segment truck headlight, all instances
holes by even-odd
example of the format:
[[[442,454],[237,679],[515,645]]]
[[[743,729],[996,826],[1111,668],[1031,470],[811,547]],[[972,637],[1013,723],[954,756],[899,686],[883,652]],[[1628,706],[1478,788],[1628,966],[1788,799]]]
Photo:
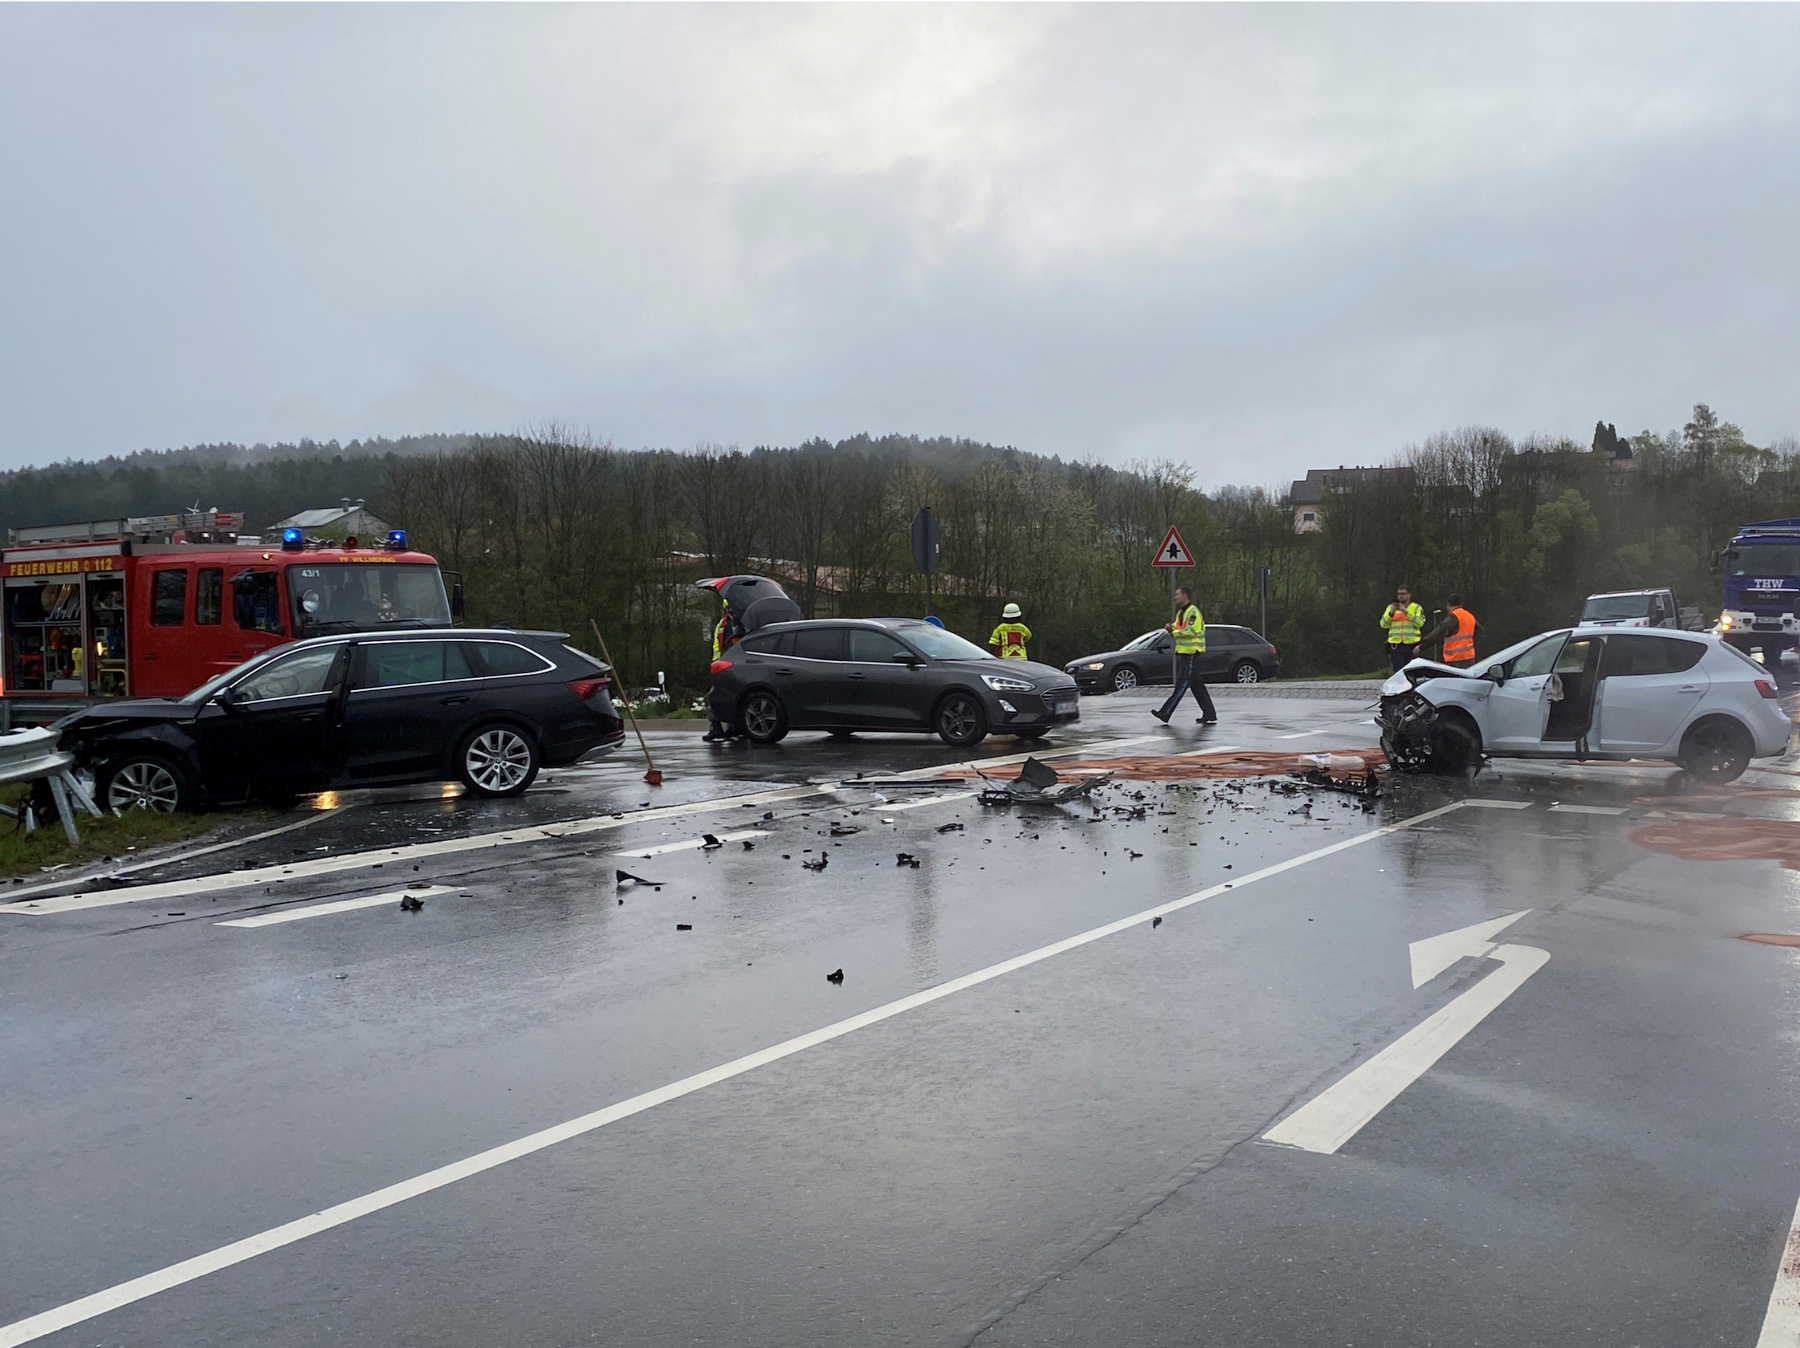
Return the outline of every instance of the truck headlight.
[[[1034,686],[1031,682],[1006,676],[982,674],[982,680],[989,688],[997,692],[1031,692]]]

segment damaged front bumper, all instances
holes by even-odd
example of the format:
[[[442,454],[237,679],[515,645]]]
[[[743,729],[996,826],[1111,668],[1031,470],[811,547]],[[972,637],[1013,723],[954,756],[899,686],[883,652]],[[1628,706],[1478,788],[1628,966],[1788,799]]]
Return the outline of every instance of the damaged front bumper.
[[[1427,766],[1432,756],[1440,715],[1439,710],[1411,687],[1400,692],[1386,693],[1381,697],[1376,722],[1380,729],[1383,752],[1396,770],[1417,771]]]

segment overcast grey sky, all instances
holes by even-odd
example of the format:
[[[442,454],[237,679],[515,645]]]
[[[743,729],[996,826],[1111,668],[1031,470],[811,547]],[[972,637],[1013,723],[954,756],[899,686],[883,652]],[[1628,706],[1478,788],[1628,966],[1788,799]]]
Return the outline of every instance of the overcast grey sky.
[[[1076,7],[0,6],[0,466],[215,440],[323,439],[567,421],[624,446],[781,443],[867,431],[963,435],[1076,457],[1178,456],[1207,483],[1276,481],[1312,465],[1378,460],[1437,429],[1475,422],[1586,438],[1598,416],[1629,430],[1678,426],[1693,401],[1709,401],[1759,443],[1800,431],[1800,7],[1597,5]]]

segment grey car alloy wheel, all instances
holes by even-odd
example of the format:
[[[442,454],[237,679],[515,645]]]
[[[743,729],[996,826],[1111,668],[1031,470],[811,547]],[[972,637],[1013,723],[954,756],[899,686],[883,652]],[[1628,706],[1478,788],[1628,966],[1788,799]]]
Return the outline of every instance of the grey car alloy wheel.
[[[172,813],[180,802],[180,785],[171,769],[155,760],[140,759],[124,765],[112,775],[107,791],[106,806],[116,814],[131,809],[145,809],[161,813]]]
[[[1260,682],[1260,672],[1257,666],[1251,661],[1242,661],[1235,668],[1234,673],[1235,681],[1240,684],[1254,684]]]
[[[1113,688],[1117,691],[1122,691],[1134,688],[1140,684],[1136,669],[1125,665],[1114,672],[1112,680]]]
[[[483,790],[499,794],[515,790],[531,775],[533,756],[531,745],[519,731],[506,727],[495,727],[477,734],[469,743],[465,751],[465,769],[470,780]]]

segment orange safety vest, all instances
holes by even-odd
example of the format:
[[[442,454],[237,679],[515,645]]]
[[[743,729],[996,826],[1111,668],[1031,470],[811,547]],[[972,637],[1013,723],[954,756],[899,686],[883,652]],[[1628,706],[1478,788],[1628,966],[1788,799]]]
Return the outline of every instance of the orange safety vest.
[[[1442,657],[1445,663],[1471,663],[1475,657],[1474,635],[1476,620],[1472,613],[1462,607],[1451,610],[1451,615],[1457,622],[1456,632],[1444,639]]]

